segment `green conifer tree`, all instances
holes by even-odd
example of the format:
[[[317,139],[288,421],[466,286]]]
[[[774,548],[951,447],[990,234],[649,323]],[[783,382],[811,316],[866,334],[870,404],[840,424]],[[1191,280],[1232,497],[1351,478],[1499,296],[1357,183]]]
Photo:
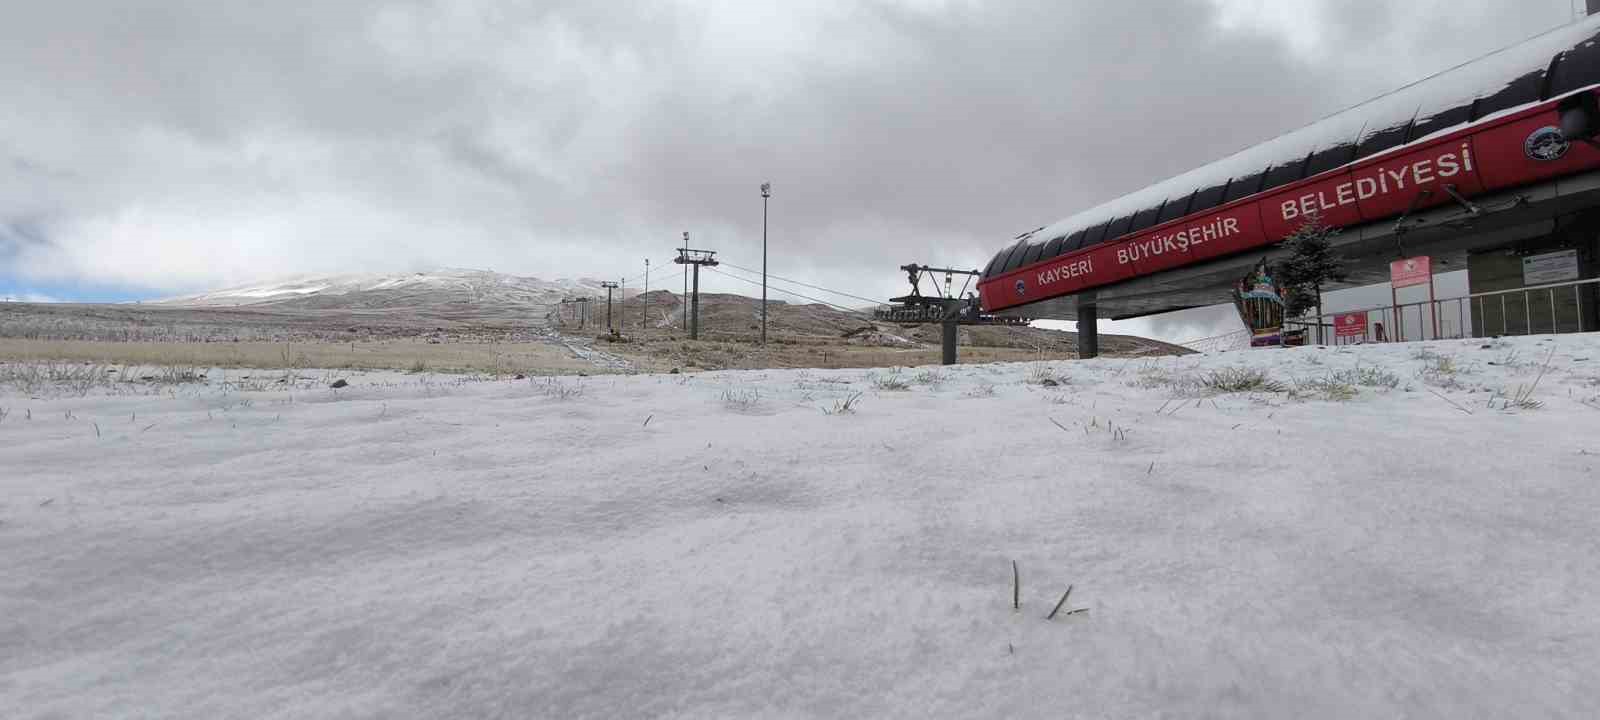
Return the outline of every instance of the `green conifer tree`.
[[[1321,316],[1321,292],[1325,284],[1347,280],[1343,261],[1332,249],[1331,242],[1340,230],[1328,226],[1316,215],[1309,217],[1283,241],[1291,254],[1278,267],[1279,280],[1284,292],[1286,317],[1297,317],[1312,309]]]

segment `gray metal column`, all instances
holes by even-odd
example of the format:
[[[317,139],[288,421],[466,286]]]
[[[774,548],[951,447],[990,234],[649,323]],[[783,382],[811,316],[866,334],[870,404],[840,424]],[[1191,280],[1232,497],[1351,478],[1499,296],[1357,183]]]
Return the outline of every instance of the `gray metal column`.
[[[957,340],[959,328],[960,300],[947,300],[943,304],[942,339],[942,365],[957,365]]]
[[[1078,315],[1077,328],[1079,355],[1080,359],[1085,359],[1098,357],[1097,306],[1090,304],[1080,304],[1078,308]]]
[[[697,340],[699,327],[699,314],[698,279],[699,265],[694,263],[693,272],[693,288],[691,298],[691,302],[689,331],[691,340]]]

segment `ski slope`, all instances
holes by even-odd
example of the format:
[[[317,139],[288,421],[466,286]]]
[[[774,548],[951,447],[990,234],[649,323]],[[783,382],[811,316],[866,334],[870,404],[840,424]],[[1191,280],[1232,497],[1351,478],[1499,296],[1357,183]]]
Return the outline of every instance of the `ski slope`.
[[[877,371],[766,371],[518,380],[434,375],[324,373],[279,386],[268,372],[212,371],[205,385],[0,395],[0,716],[9,718],[1054,717],[1595,717],[1600,711],[1600,482],[1600,335],[1236,352],[1180,357]],[[1243,366],[1284,387],[1225,393],[1204,386]],[[1020,570],[1019,610],[1013,610],[1012,561]],[[1044,619],[1071,584],[1061,615]]]

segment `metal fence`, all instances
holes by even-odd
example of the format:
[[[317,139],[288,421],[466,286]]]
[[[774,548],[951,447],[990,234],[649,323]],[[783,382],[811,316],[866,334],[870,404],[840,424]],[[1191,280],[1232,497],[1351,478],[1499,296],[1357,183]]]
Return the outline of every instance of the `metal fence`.
[[[1506,290],[1471,294],[1461,297],[1332,313],[1285,322],[1289,327],[1305,329],[1307,342],[1322,344],[1343,344],[1410,341],[1495,336],[1600,331],[1600,278]],[[1344,334],[1339,333],[1341,320],[1348,320],[1352,316],[1358,317],[1356,323],[1344,323]],[[1350,329],[1353,324],[1361,324],[1359,331]],[[1364,314],[1364,325],[1358,319]]]

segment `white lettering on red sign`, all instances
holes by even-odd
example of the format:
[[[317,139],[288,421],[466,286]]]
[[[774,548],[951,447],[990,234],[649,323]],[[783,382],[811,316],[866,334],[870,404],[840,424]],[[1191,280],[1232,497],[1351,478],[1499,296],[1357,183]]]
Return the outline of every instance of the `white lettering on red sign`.
[[[1118,264],[1124,264],[1168,253],[1187,253],[1190,247],[1240,233],[1238,218],[1215,217],[1211,222],[1189,226],[1180,230],[1163,235],[1154,235],[1144,240],[1129,243],[1117,250]]]
[[[1445,153],[1435,158],[1424,159],[1398,169],[1379,167],[1368,170],[1369,176],[1359,177],[1334,187],[1331,196],[1325,190],[1282,201],[1280,211],[1284,220],[1314,215],[1362,200],[1390,193],[1419,188],[1473,169],[1470,145],[1462,142],[1458,152]]]
[[[1042,287],[1063,280],[1088,275],[1093,271],[1091,258],[1085,257],[1077,261],[1053,267],[1037,273],[1037,284]]]

